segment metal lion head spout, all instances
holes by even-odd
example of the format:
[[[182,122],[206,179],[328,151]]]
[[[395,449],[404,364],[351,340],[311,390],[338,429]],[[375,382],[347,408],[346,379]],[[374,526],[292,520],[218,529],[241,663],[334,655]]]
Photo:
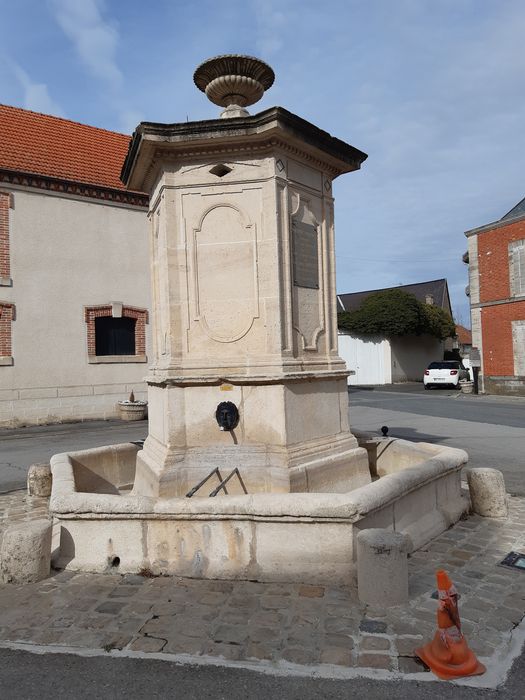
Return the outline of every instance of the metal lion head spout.
[[[275,78],[274,72],[270,66],[261,60],[253,57],[240,55],[223,55],[206,60],[195,70],[194,81],[198,88],[205,93],[209,100],[215,104],[226,108],[221,114],[221,118],[227,118],[248,116],[248,112],[245,107],[253,104],[261,99],[265,91],[271,87]]]

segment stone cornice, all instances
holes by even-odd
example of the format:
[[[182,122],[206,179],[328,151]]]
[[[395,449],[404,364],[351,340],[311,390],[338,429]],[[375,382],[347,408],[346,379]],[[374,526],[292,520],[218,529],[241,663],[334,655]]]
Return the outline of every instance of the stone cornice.
[[[193,157],[208,156],[212,159],[220,156],[260,153],[264,153],[276,149],[284,151],[293,156],[299,157],[311,164],[324,170],[334,178],[341,173],[339,169],[307,152],[278,138],[269,138],[255,144],[248,142],[241,142],[234,145],[198,146],[192,148],[171,152],[158,147],[154,152],[152,164],[148,170],[148,174],[153,172],[155,164],[160,160],[166,161],[183,159],[187,162]]]
[[[525,295],[520,295],[522,296],[510,297],[496,300],[480,302],[470,304],[472,309],[477,308],[483,309],[483,308],[487,307],[517,303],[525,303]]]
[[[202,386],[206,385],[217,386],[226,383],[242,386],[281,384],[307,381],[321,381],[345,379],[349,375],[349,371],[345,369],[337,370],[315,370],[291,372],[284,372],[273,374],[249,375],[232,372],[219,375],[191,374],[177,374],[167,370],[154,370],[144,379],[148,384],[164,386]]]
[[[14,185],[48,191],[58,194],[65,194],[101,200],[110,203],[123,204],[147,209],[149,202],[149,198],[145,193],[117,189],[55,177],[12,170],[0,169],[0,185]]]
[[[489,231],[511,225],[525,219],[525,213],[514,217],[506,219],[502,219],[473,229],[467,230],[464,234],[467,238],[471,236]]]
[[[231,153],[262,151],[279,147],[321,166],[334,176],[357,169],[367,157],[365,153],[334,137],[307,121],[279,107],[273,107],[256,115],[245,117],[173,124],[141,123],[134,133],[121,175],[122,181],[133,188],[146,189],[152,185],[152,165],[161,155],[166,158],[167,152],[185,158],[206,155],[215,156]]]

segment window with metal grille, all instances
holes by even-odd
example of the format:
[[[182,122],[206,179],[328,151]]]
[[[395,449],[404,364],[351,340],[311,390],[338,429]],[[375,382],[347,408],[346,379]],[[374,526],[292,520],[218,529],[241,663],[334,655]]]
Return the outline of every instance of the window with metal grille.
[[[125,305],[121,302],[112,302],[108,304],[84,307],[87,330],[87,342],[88,364],[104,363],[137,362],[147,362],[146,349],[146,325],[148,321],[148,311],[144,309]]]
[[[509,265],[510,287],[511,296],[518,296],[525,295],[525,240],[517,240],[519,241],[514,241],[509,244]]]

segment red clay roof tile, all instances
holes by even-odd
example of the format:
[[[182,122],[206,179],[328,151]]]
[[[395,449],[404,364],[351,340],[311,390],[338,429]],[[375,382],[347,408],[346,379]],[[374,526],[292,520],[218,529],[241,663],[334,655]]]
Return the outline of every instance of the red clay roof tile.
[[[464,345],[468,344],[472,345],[472,334],[470,330],[456,323],[456,335],[460,343]]]
[[[130,136],[52,116],[0,104],[0,169],[9,170],[42,175],[123,190],[125,186],[120,180],[119,176],[128,148]]]

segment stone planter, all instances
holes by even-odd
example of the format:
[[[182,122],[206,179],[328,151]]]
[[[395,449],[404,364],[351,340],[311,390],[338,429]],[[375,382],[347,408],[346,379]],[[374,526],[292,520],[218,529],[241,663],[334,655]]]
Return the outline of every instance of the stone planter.
[[[474,383],[475,382],[466,380],[464,381],[460,381],[460,385],[462,393],[468,394],[472,394],[473,392]]]
[[[118,401],[118,408],[121,420],[136,421],[145,419],[147,412],[147,401],[136,401],[132,402],[128,401]]]

